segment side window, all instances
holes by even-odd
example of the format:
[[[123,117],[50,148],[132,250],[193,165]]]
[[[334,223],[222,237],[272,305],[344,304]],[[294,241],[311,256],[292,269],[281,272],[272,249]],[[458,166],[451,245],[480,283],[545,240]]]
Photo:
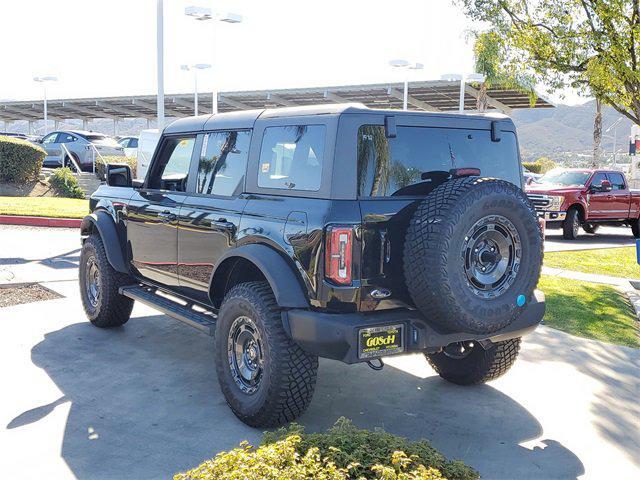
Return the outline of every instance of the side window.
[[[241,193],[246,168],[251,135],[250,131],[223,131],[210,133],[205,136],[199,161],[196,185],[196,193],[211,194],[225,196],[233,196]]]
[[[138,139],[136,138],[130,138],[129,141],[128,148],[138,148]]]
[[[597,173],[593,178],[590,184],[591,187],[595,187],[597,188],[601,187],[602,183],[602,181],[607,179],[606,175],[603,173]]]
[[[608,176],[610,181],[612,185],[612,190],[623,190],[626,188],[624,178],[622,174],[618,173],[609,173]]]
[[[322,125],[295,125],[280,127],[269,127],[265,129],[261,148],[258,177],[258,186],[267,188],[314,191],[318,191],[321,185],[326,127]]]
[[[60,133],[58,137],[58,139],[57,143],[72,143],[77,140],[76,139],[73,135],[65,133]]]
[[[42,143],[45,144],[50,144],[55,143],[56,139],[58,135],[57,133],[52,133],[42,139]]]
[[[157,159],[154,163],[152,169],[148,184],[149,188],[176,191],[185,191],[190,163],[195,141],[195,137],[175,137],[167,139],[164,143]]]

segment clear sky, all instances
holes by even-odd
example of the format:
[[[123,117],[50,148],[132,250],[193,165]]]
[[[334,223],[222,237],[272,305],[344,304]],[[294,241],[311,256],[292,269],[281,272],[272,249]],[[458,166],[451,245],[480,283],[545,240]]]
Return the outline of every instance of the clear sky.
[[[209,90],[216,74],[220,91],[373,83],[402,80],[386,63],[394,57],[424,63],[425,69],[411,75],[412,80],[438,79],[443,74],[472,70],[473,58],[467,32],[471,25],[459,9],[449,0],[219,0],[164,0],[165,50],[165,93],[192,92],[193,75],[180,70],[180,63],[213,63],[215,68],[200,73],[200,91]],[[156,0],[1,0],[0,4],[2,63],[0,70],[0,99],[40,99],[42,88],[31,80],[34,75],[55,74],[60,80],[48,88],[50,98],[65,98],[156,93]],[[244,23],[198,22],[184,15],[184,8],[191,5],[209,6],[217,11],[243,14]],[[569,94],[563,104],[585,101]]]

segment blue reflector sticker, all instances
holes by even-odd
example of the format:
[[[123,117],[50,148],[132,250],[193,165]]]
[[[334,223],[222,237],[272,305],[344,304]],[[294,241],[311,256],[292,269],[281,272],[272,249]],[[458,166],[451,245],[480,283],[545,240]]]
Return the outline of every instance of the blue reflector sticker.
[[[521,294],[517,297],[516,302],[517,306],[520,307],[524,306],[526,302],[526,296]]]

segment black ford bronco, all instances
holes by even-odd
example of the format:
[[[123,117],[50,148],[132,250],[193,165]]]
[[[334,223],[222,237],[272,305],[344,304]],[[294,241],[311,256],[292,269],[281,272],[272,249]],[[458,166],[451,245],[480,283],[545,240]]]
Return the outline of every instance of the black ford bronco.
[[[79,279],[83,305],[90,321],[98,327],[118,327],[128,322],[135,299],[214,336],[217,378],[232,411],[249,426],[274,426],[293,420],[308,407],[314,391],[319,357],[382,368],[382,357],[420,351],[443,379],[466,386],[491,380],[505,373],[517,358],[521,336],[532,331],[544,317],[544,295],[536,289],[542,262],[542,234],[532,205],[522,190],[522,172],[514,123],[506,117],[378,110],[347,104],[246,111],[177,120],[164,130],[144,181],[134,180],[127,165],[107,165],[107,183],[91,195],[91,212],[81,226],[83,244]]]

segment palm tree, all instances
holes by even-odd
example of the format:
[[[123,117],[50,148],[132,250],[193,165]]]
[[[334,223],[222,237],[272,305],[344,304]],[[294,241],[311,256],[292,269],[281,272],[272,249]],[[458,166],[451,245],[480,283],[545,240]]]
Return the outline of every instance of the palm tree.
[[[473,51],[474,55],[475,71],[484,75],[485,79],[479,86],[476,107],[479,112],[485,112],[488,107],[488,90],[495,85],[507,89],[514,89],[528,94],[531,106],[535,105],[537,97],[534,88],[533,78],[524,71],[516,71],[507,66],[506,58],[507,54],[502,37],[495,31],[492,30],[476,34]]]

